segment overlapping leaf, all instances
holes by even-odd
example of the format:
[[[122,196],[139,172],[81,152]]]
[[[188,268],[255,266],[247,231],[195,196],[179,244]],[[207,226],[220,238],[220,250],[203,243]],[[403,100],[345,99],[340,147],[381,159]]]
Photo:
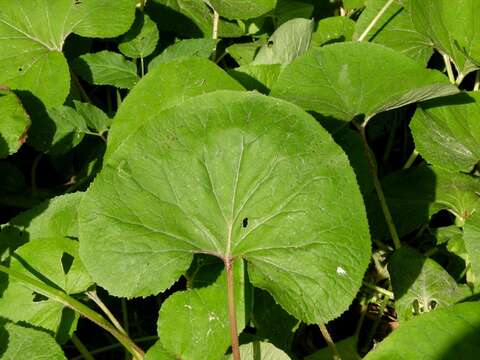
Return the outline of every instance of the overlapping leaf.
[[[356,115],[364,115],[368,118],[378,113],[403,106],[415,102],[459,92],[440,72],[425,69],[415,61],[393,50],[377,44],[360,42],[336,43],[320,48],[313,48],[285,69],[272,90],[272,95],[294,102],[307,110],[334,117],[340,120],[351,121]]]
[[[229,19],[249,19],[258,17],[274,9],[276,5],[277,0],[206,0],[205,2],[209,4],[222,16]]]
[[[83,36],[96,37],[112,37],[117,36],[128,30],[134,19],[135,0],[118,0],[113,8],[108,0],[85,0],[81,1],[63,0],[41,0],[21,1],[1,0],[0,5],[0,65],[2,69],[0,76],[0,83],[7,85],[14,89],[29,92],[49,106],[62,105],[70,89],[70,77],[67,63],[61,52],[66,38],[73,32]]]
[[[143,13],[137,13],[136,19],[131,29],[126,34],[122,36],[119,46],[119,50],[128,57],[133,58],[143,58],[153,53],[157,45],[159,38],[159,33],[156,24],[151,20],[149,16]]]
[[[454,171],[470,172],[480,160],[480,92],[465,92],[455,96],[426,102],[419,106],[410,125],[414,137],[416,148],[425,159],[431,164]]]
[[[0,158],[3,158],[14,153],[18,150],[25,140],[26,132],[30,124],[30,119],[16,95],[6,90],[0,89],[0,112],[1,116],[0,121]]]
[[[180,106],[163,111],[140,127],[110,158],[101,174],[95,181],[82,201],[80,213],[81,256],[94,279],[113,294],[130,297],[154,294],[164,290],[186,271],[195,253],[205,253],[224,258],[245,259],[249,264],[248,271],[253,284],[270,292],[278,303],[297,318],[312,323],[331,320],[347,308],[357,291],[369,258],[369,236],[362,199],[352,170],[345,155],[313,118],[294,105],[256,94],[222,91],[189,99]]]
[[[312,45],[320,46],[337,42],[351,41],[355,28],[355,21],[354,21],[348,17],[342,17],[337,16],[325,18],[319,21],[316,29],[312,36]]]
[[[464,228],[464,239],[465,247],[467,251],[470,264],[471,264],[472,270],[474,276],[473,283],[474,283],[476,292],[478,292],[478,286],[480,283],[480,207],[476,212],[469,217],[466,222]]]

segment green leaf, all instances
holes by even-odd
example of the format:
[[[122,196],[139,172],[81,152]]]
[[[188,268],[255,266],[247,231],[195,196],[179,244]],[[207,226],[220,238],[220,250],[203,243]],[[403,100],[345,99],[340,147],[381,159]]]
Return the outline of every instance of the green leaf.
[[[178,360],[178,358],[174,355],[167,351],[163,346],[160,341],[157,341],[147,352],[145,356],[144,360]]]
[[[452,59],[462,76],[466,76],[469,73],[479,68],[480,64],[480,43],[477,41],[480,36],[480,23],[477,18],[477,14],[480,13],[480,3],[476,0],[459,0],[455,1],[445,0],[410,0],[410,11],[414,25],[420,33],[422,33],[430,39],[436,49],[443,53],[448,55]],[[476,64],[472,63],[471,58]]]
[[[189,99],[179,106],[157,113],[154,119],[144,123],[109,159],[82,201],[80,212],[81,257],[96,281],[114,295],[131,297],[155,294],[166,289],[187,270],[195,253],[206,253],[222,258],[246,259],[252,284],[268,291],[282,307],[297,318],[309,323],[326,322],[338,316],[348,307],[358,290],[369,259],[370,250],[369,235],[362,198],[353,172],[344,153],[314,118],[290,103],[253,93],[219,91]]]
[[[52,237],[30,242],[18,248],[11,257],[10,269],[39,280],[64,291],[68,294],[77,294],[86,290],[93,284],[78,257],[78,242],[60,237]],[[75,329],[78,317],[74,312],[57,301],[49,299],[31,290],[23,283],[10,277],[8,285],[0,300],[0,315],[16,322],[23,321],[51,332],[56,335],[58,342],[62,343],[66,341]]]
[[[0,158],[4,158],[16,152],[21,147],[25,140],[25,135],[27,130],[30,125],[30,119],[16,95],[14,93],[0,89],[0,111],[1,115],[0,124]]]
[[[433,360],[442,359],[446,360],[463,359],[475,359],[480,349],[480,302],[471,302],[456,305],[426,314],[411,320],[398,328],[365,357],[365,360],[399,360],[414,359]]]
[[[424,313],[429,312],[435,309],[450,306],[471,295],[470,289],[464,285],[458,285],[446,270],[435,261],[422,255],[413,249],[403,245],[401,249],[397,250],[391,258],[388,267],[391,278],[393,290],[395,297],[395,309],[399,320],[402,322]]]
[[[196,38],[200,37],[211,38],[213,26],[213,13],[204,0],[148,0],[146,8],[147,12],[156,23],[161,31],[173,31],[180,35],[181,38]],[[218,29],[218,36],[222,38],[227,37],[238,37],[244,35],[244,33],[236,21],[230,21],[220,18]]]
[[[250,360],[254,359],[265,360],[290,360],[291,358],[286,353],[281,350],[277,348],[272,344],[265,342],[256,342],[252,343],[246,344],[240,346],[240,360]],[[228,355],[224,357],[225,360],[229,360],[233,359],[232,355]]]
[[[376,24],[370,31],[365,41],[381,44],[398,51],[416,60],[425,66],[433,53],[430,40],[424,35],[416,31],[408,11],[408,2],[411,0],[396,0],[387,10]],[[388,0],[367,0],[365,4],[366,8],[361,15],[356,23],[353,39],[357,40],[379,12],[385,5]]]
[[[480,283],[480,209],[477,209],[477,211],[469,217],[465,223],[464,228],[464,234],[463,238],[468,255],[469,261],[471,265],[474,278],[474,283],[476,292],[478,293],[478,286]]]
[[[249,19],[258,17],[267,13],[275,8],[277,0],[208,0],[207,3],[209,4],[222,16],[229,19]]]
[[[335,345],[340,355],[342,360],[359,360],[362,358],[358,355],[357,346],[358,339],[354,336],[348,338],[335,343]],[[327,346],[319,351],[311,355],[306,357],[305,360],[332,360],[332,352]]]
[[[12,323],[8,323],[0,327],[0,355],[2,359],[16,359],[43,360],[47,355],[49,360],[67,360],[60,347],[51,336],[41,331],[28,328]]]
[[[457,93],[458,89],[449,83],[447,78],[437,71],[425,69],[415,61],[393,50],[377,44],[362,42],[346,42],[312,49],[284,70],[272,90],[272,95],[294,102],[307,110],[312,111],[341,120],[350,121],[357,115],[364,115],[369,118],[378,113],[400,107],[415,102]]]
[[[2,69],[0,76],[0,83],[14,89],[33,94],[48,106],[62,105],[69,92],[70,88],[70,76],[67,62],[61,52],[66,38],[73,32],[83,36],[96,37],[112,37],[117,36],[128,30],[134,19],[135,0],[118,0],[112,8],[109,0],[85,0],[81,1],[61,0],[40,0],[20,1],[0,0],[0,65]]]
[[[272,15],[275,19],[276,26],[279,26],[288,21],[297,18],[311,19],[314,8],[313,4],[301,1],[291,0],[277,0],[277,5],[274,10]]]
[[[79,115],[83,117],[87,126],[98,134],[102,134],[106,132],[110,126],[111,120],[102,110],[95,106],[89,103],[84,103],[74,100],[74,105],[76,110]]]
[[[475,194],[480,190],[480,179],[466,175],[424,165],[395,172],[383,178],[381,184],[396,227],[400,236],[406,235],[421,225],[429,221],[431,216],[441,210],[447,210],[456,215],[461,223],[480,207],[479,197]],[[366,200],[368,209],[372,235],[379,238],[387,238],[389,233],[383,218],[376,194],[372,193]]]
[[[454,171],[470,172],[480,160],[480,92],[464,92],[457,95],[424,103],[419,106],[410,125],[418,152],[431,164]]]
[[[335,17],[330,17],[320,20],[315,31],[312,35],[312,44],[316,46],[320,46],[337,42],[351,41],[354,32],[355,26],[355,22],[351,19],[347,17],[343,16],[333,16]]]
[[[18,215],[9,221],[9,226],[19,229],[26,238],[30,241],[43,238],[52,237],[71,237],[78,238],[78,225],[77,208],[83,196],[82,192],[62,195],[46,201],[37,206]]]
[[[282,64],[262,64],[256,65],[252,64],[243,66],[230,70],[228,73],[248,90],[256,90],[267,95],[275,83],[284,67]]]
[[[153,59],[149,64],[149,71],[159,64],[169,62],[173,60],[179,60],[191,57],[197,57],[207,59],[212,55],[216,48],[218,41],[217,39],[211,39],[204,38],[200,39],[191,39],[181,40],[165,49],[162,53]]]
[[[314,26],[313,20],[305,19],[293,19],[281,25],[273,34],[269,39],[267,43],[260,48],[253,62],[254,65],[263,64],[288,64],[304,53],[310,46],[311,39]]]
[[[217,66],[206,59],[191,58],[158,65],[143,78],[124,100],[114,119],[109,135],[106,159],[118,148],[120,144],[140,127],[150,118],[166,108],[180,104],[188,98],[221,89],[230,90],[239,90],[243,88]]]
[[[105,50],[100,52],[87,54],[80,56],[72,62],[72,67],[76,73],[89,83],[96,85],[110,85],[126,89],[130,89],[134,87],[139,80],[136,65],[126,59],[120,54]]]
[[[231,343],[230,335],[228,329],[227,293],[225,272],[222,272],[217,280],[207,287],[195,288],[173,294],[162,304],[158,321],[158,334],[164,348],[178,358],[187,359],[220,359],[224,355]],[[243,281],[235,281],[235,293],[237,308],[238,331],[242,331],[245,325],[244,307],[245,301],[243,289],[244,285]],[[234,269],[236,280],[243,279],[244,268],[241,263]]]
[[[32,125],[28,133],[28,143],[40,151],[54,155],[62,154],[66,153],[79,144],[88,130],[85,119],[72,108],[67,106],[59,106],[47,109],[45,114],[40,113],[34,114],[32,121]]]
[[[247,65],[253,62],[254,59],[262,45],[262,43],[249,42],[247,43],[236,43],[228,47],[226,51],[229,55],[233,57],[236,62],[241,66]]]
[[[131,29],[121,37],[118,47],[121,52],[126,56],[132,58],[144,58],[152,54],[156,47],[159,39],[159,32],[155,22],[152,21],[149,16],[141,12],[137,12],[136,19]]]
[[[359,9],[365,6],[365,0],[343,0],[342,2],[343,6],[346,10]]]

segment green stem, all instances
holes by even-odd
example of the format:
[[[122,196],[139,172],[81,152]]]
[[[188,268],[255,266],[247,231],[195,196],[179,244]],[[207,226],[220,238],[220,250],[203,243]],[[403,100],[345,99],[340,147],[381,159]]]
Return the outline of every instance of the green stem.
[[[452,67],[450,59],[448,55],[444,54],[443,53],[443,58],[448,76],[449,79],[452,84],[454,84],[456,83],[455,78]]]
[[[371,118],[366,118],[364,123],[360,125],[355,122],[354,123],[357,127],[359,129],[364,147],[364,151],[366,155],[372,176],[374,185],[382,210],[390,233],[395,247],[397,249],[401,247],[401,243],[388,206],[380,181],[378,177],[378,170],[375,158],[369,146],[368,141],[366,135],[366,127],[370,119]]]
[[[141,77],[143,78],[145,74],[145,64],[143,56],[141,57],[140,58],[140,63]]]
[[[252,345],[253,347],[253,360],[262,360],[261,352],[261,348],[260,343],[259,341],[253,341]]]
[[[339,354],[335,344],[331,337],[330,333],[328,331],[327,327],[322,323],[318,324],[320,331],[326,342],[332,354],[332,356],[333,360],[341,360],[341,358],[340,354]]]
[[[474,86],[473,90],[475,91],[479,91],[480,89],[480,71],[479,69],[476,73],[476,77]]]
[[[130,338],[120,332],[102,316],[85,305],[67,294],[44,283],[0,264],[0,271],[21,282],[29,288],[45,296],[70,308],[99,326],[108,332],[118,340],[124,347],[128,349],[135,359],[142,360],[145,354]]]
[[[120,344],[112,344],[107,346],[106,346],[90,351],[90,354],[95,355],[114,350],[121,348],[123,346]],[[158,340],[158,336],[144,336],[146,337],[136,338],[133,340],[137,343],[140,343]],[[80,355],[72,358],[71,360],[79,360],[84,359],[84,355]]]
[[[84,359],[89,360],[95,360],[91,353],[90,353],[86,347],[74,333],[71,338],[71,340],[74,345]]]
[[[393,3],[396,0],[389,0],[377,14],[375,17],[360,36],[358,39],[359,42],[363,41],[367,36],[371,30],[372,30],[379,20]]]
[[[90,291],[86,292],[86,294],[102,311],[107,317],[117,330],[121,332],[122,334],[127,335],[127,333],[121,325],[102,300],[100,299],[95,291]]]
[[[389,301],[389,297],[385,296],[380,306],[378,315],[373,324],[368,335],[367,340],[365,343],[364,349],[362,349],[362,352],[366,352],[370,346],[370,344],[373,340],[375,336],[378,326],[379,325],[384,313],[385,308]]]
[[[91,100],[82,86],[80,81],[76,75],[76,74],[71,71],[70,70],[71,77],[74,83],[77,87],[80,92],[81,97],[82,97],[85,102],[92,103]]]
[[[411,167],[417,158],[419,154],[417,150],[415,148],[407,161],[404,166],[403,169],[407,169]]]
[[[227,291],[228,305],[228,309],[229,325],[231,340],[233,360],[240,360],[240,355],[238,334],[237,325],[236,314],[235,301],[234,286],[233,265],[234,265],[232,257],[228,257],[224,260],[226,272]]]
[[[127,336],[129,335],[129,326],[128,315],[127,300],[124,298],[121,299],[121,304],[122,318],[123,328]],[[128,351],[125,350],[125,354],[124,355],[126,360],[128,360],[129,356]]]
[[[379,293],[384,295],[393,300],[394,298],[394,293],[391,291],[385,289],[376,285],[363,281],[363,285]]]

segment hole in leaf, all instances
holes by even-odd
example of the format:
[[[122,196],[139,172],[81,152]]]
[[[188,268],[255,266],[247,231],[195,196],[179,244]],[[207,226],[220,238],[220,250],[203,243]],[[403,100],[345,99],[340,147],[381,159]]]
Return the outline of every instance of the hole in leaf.
[[[437,306],[438,304],[436,300],[431,300],[429,304],[429,308],[430,310],[434,310]]]
[[[268,41],[267,45],[270,49],[274,44],[274,43],[271,39],[270,41]]]
[[[65,275],[68,274],[74,260],[74,257],[69,254],[64,252],[61,259],[63,270]]]
[[[24,71],[23,70],[23,68],[21,67],[17,70],[20,72]]]
[[[246,228],[248,225],[248,219],[247,217],[243,219],[242,224],[243,228]]]
[[[47,301],[48,299],[49,298],[41,294],[34,292],[33,291],[34,296],[33,298],[33,302],[36,302]]]

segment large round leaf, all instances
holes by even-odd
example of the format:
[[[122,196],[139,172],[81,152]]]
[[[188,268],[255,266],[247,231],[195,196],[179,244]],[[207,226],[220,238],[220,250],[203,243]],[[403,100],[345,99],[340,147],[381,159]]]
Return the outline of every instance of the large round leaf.
[[[420,316],[406,323],[388,337],[366,356],[365,360],[408,360],[412,359],[433,360],[441,359],[443,360],[476,359],[480,350],[480,302],[473,302],[456,305]]]
[[[312,48],[283,71],[272,90],[272,96],[286,99],[295,103],[306,109],[347,121],[352,120],[355,116],[363,114],[367,117],[414,102],[451,94],[458,92],[440,72],[425,69],[415,61],[391,49],[372,43],[349,42],[334,44],[319,48]]]
[[[0,74],[0,83],[7,85],[14,89],[31,92],[48,106],[61,105],[65,99],[70,89],[70,76],[66,60],[61,52],[66,38],[70,33],[75,32],[83,36],[96,37],[112,37],[117,36],[128,30],[134,19],[135,7],[136,0],[117,0],[114,7],[109,0],[85,0],[81,1],[65,0],[34,0],[24,1],[0,0],[0,66],[2,70]]]
[[[189,99],[180,106],[165,110],[143,125],[117,149],[84,197],[79,210],[81,256],[94,279],[114,295],[131,297],[155,294],[168,288],[188,268],[194,253],[205,253],[225,259],[247,260],[250,278],[253,284],[270,292],[277,302],[296,317],[310,323],[327,321],[341,314],[348,306],[359,288],[370,254],[369,235],[364,206],[354,174],[345,155],[328,134],[311,116],[292,104],[253,93],[220,91]]]
[[[461,94],[443,99],[434,100],[424,103],[418,108],[410,125],[417,149],[426,160],[433,165],[456,171],[470,172],[480,160],[480,92],[471,92]]]

